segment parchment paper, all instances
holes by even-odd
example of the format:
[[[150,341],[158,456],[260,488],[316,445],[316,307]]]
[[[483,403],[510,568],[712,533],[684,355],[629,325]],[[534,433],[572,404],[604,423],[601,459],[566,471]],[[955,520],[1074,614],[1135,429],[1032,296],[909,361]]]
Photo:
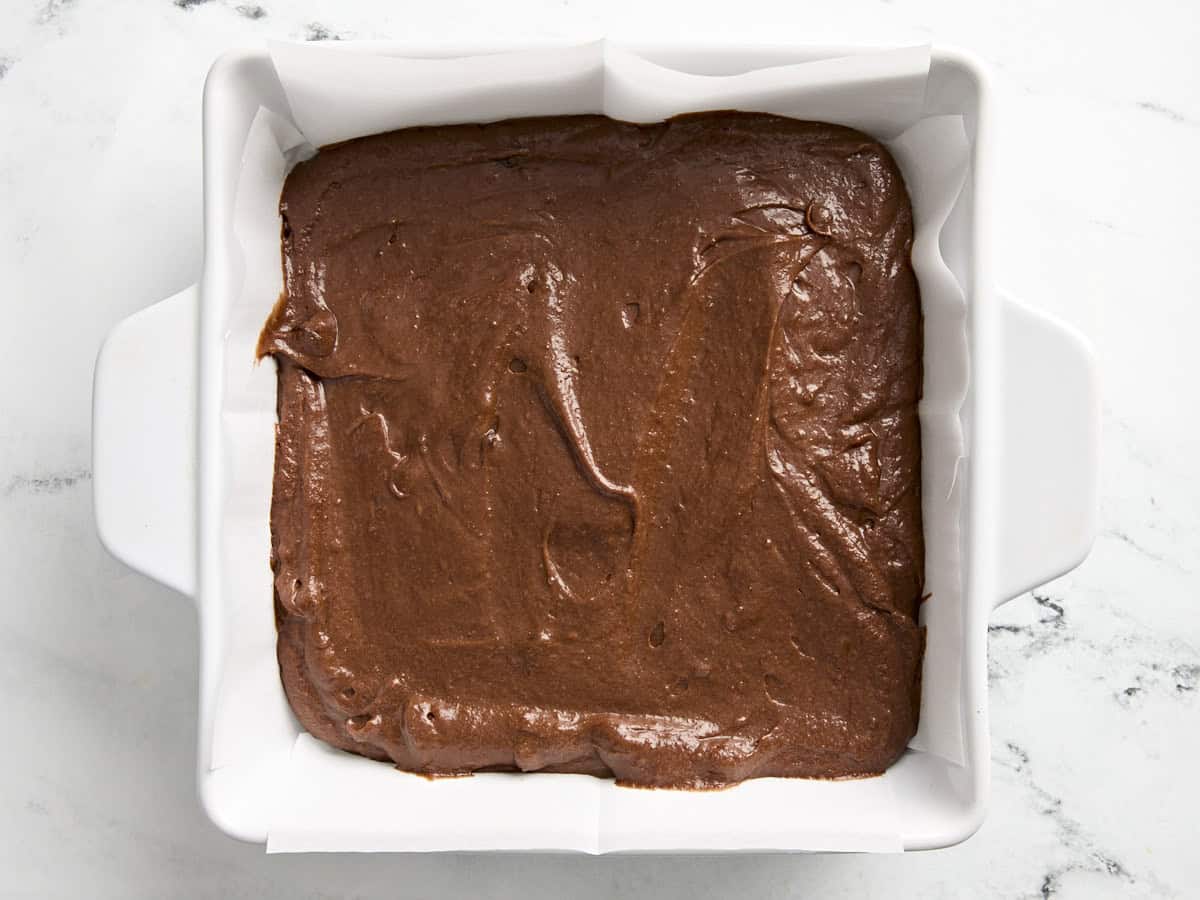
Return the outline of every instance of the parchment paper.
[[[222,416],[224,443],[222,598],[226,613],[225,655],[214,713],[211,768],[277,757],[278,791],[267,850],[573,849],[592,853],[613,849],[901,849],[893,787],[907,773],[907,758],[880,778],[835,782],[763,778],[720,792],[631,791],[587,776],[494,774],[433,782],[328,748],[300,731],[287,706],[276,667],[268,520],[273,468],[275,366],[253,363],[257,336],[281,289],[278,204],[284,177],[294,163],[323,144],[410,125],[490,121],[526,115],[600,113],[628,121],[651,122],[684,112],[733,108],[853,125],[887,141],[912,196],[916,226],[913,256],[925,317],[925,385],[921,411],[927,600],[921,614],[927,633],[920,728],[909,749],[962,765],[960,525],[962,498],[955,471],[964,453],[960,412],[968,378],[964,295],[939,250],[939,235],[960,191],[968,164],[968,143],[959,117],[921,117],[930,55],[925,47],[886,50],[712,78],[666,69],[612,44],[598,42],[574,47],[445,59],[409,58],[325,45],[272,43],[271,53],[291,108],[292,120],[261,108],[247,134],[233,217],[245,277],[227,309]]]

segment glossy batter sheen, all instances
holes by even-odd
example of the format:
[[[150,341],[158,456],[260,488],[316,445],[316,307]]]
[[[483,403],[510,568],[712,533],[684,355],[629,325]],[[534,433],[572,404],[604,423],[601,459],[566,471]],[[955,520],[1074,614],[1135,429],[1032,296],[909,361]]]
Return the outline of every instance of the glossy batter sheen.
[[[289,174],[281,200],[286,291],[264,330],[260,350],[279,362],[276,468],[271,518],[281,674],[293,710],[309,732],[336,746],[428,774],[504,769],[586,772],[640,785],[710,787],[764,775],[842,777],[882,772],[916,731],[923,636],[915,621],[923,580],[918,404],[922,377],[922,319],[910,257],[912,215],[904,184],[890,156],[875,140],[846,128],[757,115],[718,112],[642,127],[591,116],[402,130],[328,147]]]

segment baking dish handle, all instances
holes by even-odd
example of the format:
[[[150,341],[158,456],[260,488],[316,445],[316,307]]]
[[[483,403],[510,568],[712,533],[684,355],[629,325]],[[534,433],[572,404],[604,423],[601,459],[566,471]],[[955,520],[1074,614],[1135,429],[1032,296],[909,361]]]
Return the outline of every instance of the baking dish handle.
[[[194,595],[196,546],[195,533],[197,363],[196,348],[198,287],[194,285],[123,320],[114,327],[101,346],[96,364],[93,395],[93,482],[95,517],[100,540],[110,553],[130,567],[183,594]]]
[[[1090,550],[1097,531],[1098,499],[1099,398],[1096,360],[1090,343],[1070,326],[1001,293],[1003,349],[1003,428],[1001,468],[999,586],[997,606],[1080,565]]]

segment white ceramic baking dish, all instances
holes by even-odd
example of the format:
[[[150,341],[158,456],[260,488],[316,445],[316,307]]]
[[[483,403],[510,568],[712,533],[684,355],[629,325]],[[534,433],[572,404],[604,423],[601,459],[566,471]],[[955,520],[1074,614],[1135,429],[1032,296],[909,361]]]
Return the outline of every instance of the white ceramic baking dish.
[[[962,197],[942,236],[943,253],[966,291],[971,378],[963,414],[968,452],[962,542],[962,667],[965,757],[962,767],[904,758],[888,773],[896,798],[898,845],[907,850],[954,845],[974,832],[983,820],[989,783],[986,662],[987,619],[993,607],[1078,565],[1090,548],[1096,528],[1099,411],[1094,358],[1086,342],[1070,328],[996,290],[991,267],[992,189],[990,89],[983,67],[966,53],[934,47],[926,101],[931,113],[962,114],[971,146],[971,163]],[[266,50],[228,53],[213,65],[204,95],[205,262],[201,282],[117,324],[99,352],[94,387],[94,489],[98,534],[107,548],[129,566],[196,600],[202,637],[198,782],[204,807],[220,829],[245,840],[264,842],[271,827],[270,771],[284,761],[263,757],[251,764],[213,766],[210,753],[225,630],[219,540],[223,520],[214,478],[223,449],[219,400],[221,335],[213,301],[235,288],[241,263],[220,230],[230,217],[243,141],[259,106],[286,114],[287,102]],[[689,831],[665,806],[653,825],[655,836],[617,840],[605,849],[864,849],[852,834],[812,846],[775,835],[761,841],[750,835],[752,822],[725,821],[726,834]],[[693,73],[714,74],[839,55],[852,48],[821,46],[736,47],[635,46],[640,55]],[[502,833],[455,845],[452,827],[435,845],[440,849],[559,849]],[[507,46],[392,47],[394,51],[450,56],[517,49]],[[528,786],[530,798],[546,796],[534,780],[585,776],[494,776]],[[800,826],[821,810],[787,810]],[[372,803],[370,796],[347,798],[347,802]],[[410,849],[433,847],[416,839]]]

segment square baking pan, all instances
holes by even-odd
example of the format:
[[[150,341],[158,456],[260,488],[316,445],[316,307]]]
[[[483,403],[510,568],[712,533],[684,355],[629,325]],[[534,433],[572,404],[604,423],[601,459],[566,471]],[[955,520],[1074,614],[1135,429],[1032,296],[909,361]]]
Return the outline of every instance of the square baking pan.
[[[215,760],[214,730],[231,692],[221,689],[230,636],[229,568],[221,538],[228,502],[221,489],[223,467],[230,465],[221,377],[227,363],[221,309],[241,280],[244,263],[229,232],[246,135],[261,107],[288,118],[288,101],[267,50],[235,51],[217,60],[204,93],[205,260],[201,282],[117,324],[99,353],[94,386],[94,490],[98,532],[107,549],[131,567],[196,600],[202,641],[198,778],[202,805],[219,828],[236,838],[263,843],[282,825],[293,825],[287,849],[546,850],[705,852],[748,850],[912,850],[951,846],[975,832],[984,818],[989,782],[986,662],[987,617],[995,606],[1078,565],[1091,547],[1096,528],[1099,407],[1093,353],[1075,331],[996,290],[990,264],[992,179],[990,90],[983,66],[964,52],[934,46],[926,89],[925,115],[962,115],[971,155],[963,191],[941,235],[943,256],[965,292],[970,377],[962,415],[967,450],[956,472],[965,487],[961,518],[961,658],[963,764],[910,750],[882,776],[864,781],[810,783],[804,804],[791,801],[777,779],[762,779],[720,792],[633,791],[588,776],[496,774],[433,783],[333,751],[310,748],[315,802],[308,809],[287,794],[279,775],[301,743],[294,738]],[[692,74],[717,75],[852,54],[865,48],[840,46],[624,45],[647,60]],[[525,49],[529,45],[417,46],[371,44],[366,52],[452,57]],[[385,804],[395,809],[394,822],[354,830],[354,811]],[[597,834],[579,834],[579,806],[595,811]],[[303,823],[280,821],[290,815],[316,821],[306,842]],[[330,789],[319,774],[336,766],[340,773]],[[260,664],[274,669],[273,653]]]

